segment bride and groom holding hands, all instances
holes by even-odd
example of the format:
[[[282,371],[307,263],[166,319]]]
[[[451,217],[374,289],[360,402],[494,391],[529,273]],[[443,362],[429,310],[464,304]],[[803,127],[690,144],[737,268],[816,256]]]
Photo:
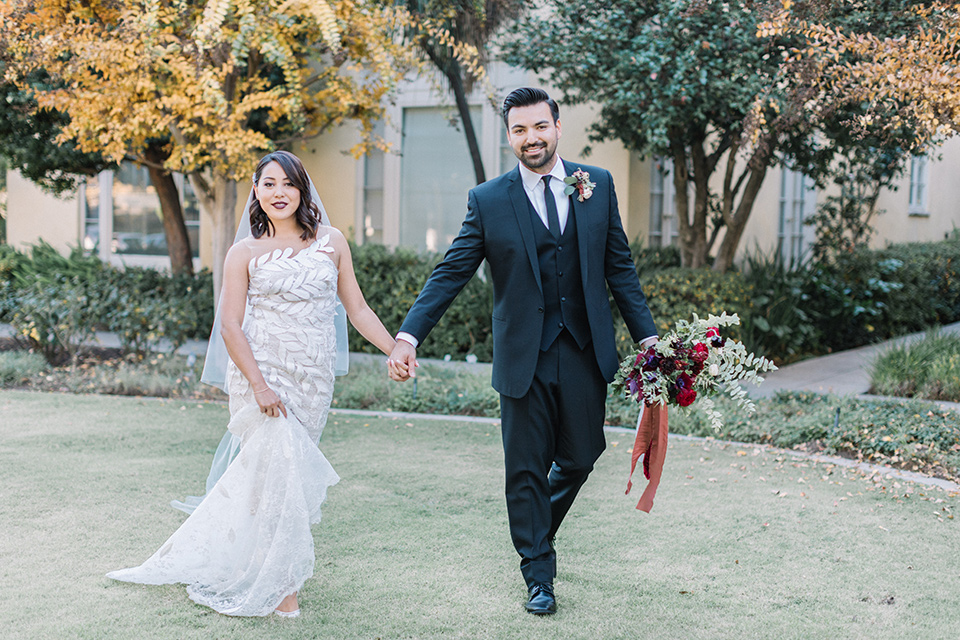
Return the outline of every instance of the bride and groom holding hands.
[[[314,558],[310,524],[317,522],[326,489],[339,479],[317,447],[332,395],[337,342],[333,319],[337,295],[356,329],[386,354],[389,377],[402,382],[416,375],[416,350],[485,259],[493,282],[493,387],[500,393],[507,511],[510,531],[527,589],[526,611],[538,615],[555,613],[556,532],[605,445],[603,429],[606,388],[619,366],[607,289],[612,293],[633,339],[646,345],[656,341],[656,329],[638,279],[620,218],[611,175],[604,169],[561,160],[556,151],[562,132],[558,106],[542,89],[519,88],[508,95],[501,108],[508,140],[519,161],[518,167],[471,190],[461,231],[425,284],[394,340],[362,299],[344,236],[326,222],[302,165],[293,155],[277,151],[262,160],[256,171],[248,224],[252,236],[235,244],[227,258],[219,317],[230,358],[227,370],[231,417],[229,431],[242,441],[236,456],[180,529],[144,565],[107,574],[115,579],[152,584],[183,582],[193,600],[229,615],[298,615],[296,594],[313,571]]]

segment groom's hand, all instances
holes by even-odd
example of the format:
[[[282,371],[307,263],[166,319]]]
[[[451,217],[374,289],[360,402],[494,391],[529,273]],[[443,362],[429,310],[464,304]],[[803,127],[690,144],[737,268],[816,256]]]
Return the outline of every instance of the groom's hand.
[[[412,377],[417,376],[415,370],[418,365],[416,358],[416,348],[410,343],[402,339],[398,339],[394,348],[387,361],[388,369],[391,379],[402,382]]]

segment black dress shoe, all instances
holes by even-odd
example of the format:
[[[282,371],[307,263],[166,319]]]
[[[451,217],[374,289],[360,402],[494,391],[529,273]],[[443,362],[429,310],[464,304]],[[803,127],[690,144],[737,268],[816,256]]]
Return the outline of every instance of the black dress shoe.
[[[557,609],[556,600],[554,594],[553,585],[548,583],[540,583],[532,586],[529,591],[529,599],[525,606],[526,610],[530,613],[537,615],[545,615],[554,614]]]

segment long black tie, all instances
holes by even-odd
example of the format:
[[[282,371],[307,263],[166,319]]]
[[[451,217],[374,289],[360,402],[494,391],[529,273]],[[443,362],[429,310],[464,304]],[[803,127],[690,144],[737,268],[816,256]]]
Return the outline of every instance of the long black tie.
[[[546,207],[548,223],[548,228],[550,232],[555,238],[559,239],[561,234],[560,229],[558,211],[555,197],[550,186],[551,175],[546,175],[542,178],[544,185],[544,198]]]

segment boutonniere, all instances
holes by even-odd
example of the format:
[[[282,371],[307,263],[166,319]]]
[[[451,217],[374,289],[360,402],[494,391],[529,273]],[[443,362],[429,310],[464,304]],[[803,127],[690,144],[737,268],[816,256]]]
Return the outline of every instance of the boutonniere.
[[[578,168],[571,176],[564,178],[565,187],[564,188],[564,194],[568,196],[572,194],[576,191],[578,192],[578,201],[583,202],[591,197],[595,183],[590,181],[590,174]]]

